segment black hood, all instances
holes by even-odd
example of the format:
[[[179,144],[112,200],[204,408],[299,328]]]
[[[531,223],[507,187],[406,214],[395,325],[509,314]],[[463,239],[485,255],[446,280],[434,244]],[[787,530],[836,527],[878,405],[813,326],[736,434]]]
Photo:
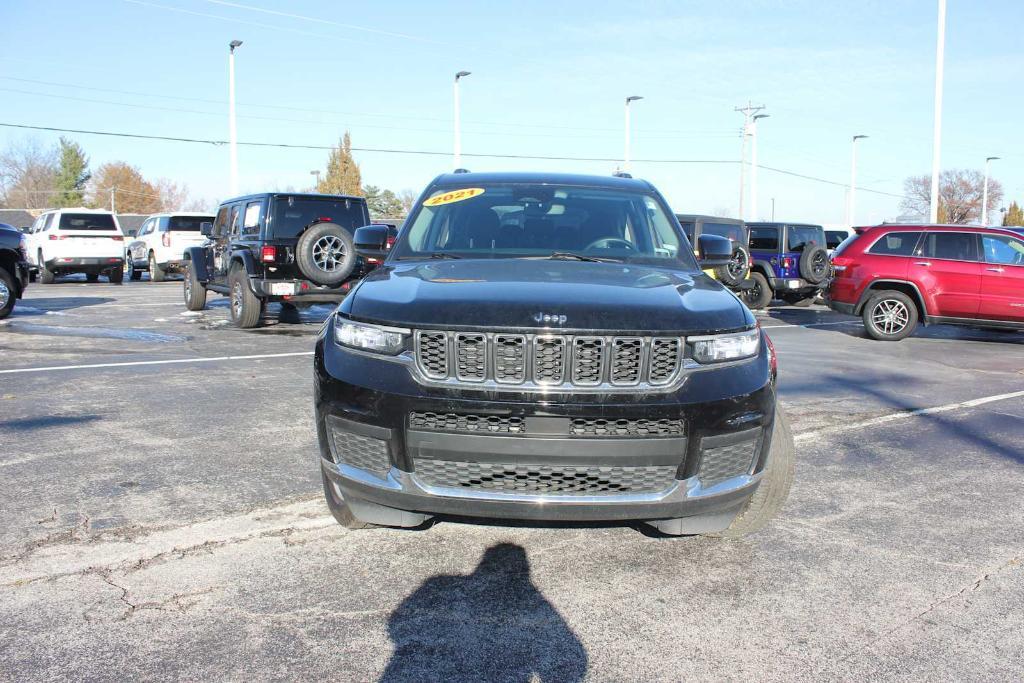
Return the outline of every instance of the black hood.
[[[729,291],[703,273],[687,273],[641,265],[551,260],[499,259],[397,263],[384,266],[370,273],[342,305],[342,311],[356,319],[406,327],[497,328],[550,328],[633,332],[662,331],[692,333],[742,329],[755,324],[752,314]],[[552,316],[546,323],[542,316]]]

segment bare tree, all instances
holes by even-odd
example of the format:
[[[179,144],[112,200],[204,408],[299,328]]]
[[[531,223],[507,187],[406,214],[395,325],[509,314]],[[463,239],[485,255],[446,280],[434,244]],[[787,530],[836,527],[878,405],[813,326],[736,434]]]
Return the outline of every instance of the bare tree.
[[[408,189],[404,189],[398,193],[398,198],[403,208],[404,215],[408,215],[412,210],[419,195],[414,190]]]
[[[25,140],[13,142],[0,156],[0,205],[12,208],[41,209],[51,207],[56,200],[58,161],[56,149],[42,145],[37,138],[30,138]]]
[[[167,178],[160,178],[154,184],[160,199],[162,211],[202,211],[207,210],[207,203],[201,199],[195,199],[191,197],[188,186],[184,184],[178,184]]]
[[[981,172],[971,169],[952,169],[941,172],[939,184],[939,223],[963,224],[980,221],[984,187],[984,176]],[[931,188],[931,177],[926,175],[908,177],[904,182],[904,198],[900,205],[902,210],[927,216],[930,210]],[[997,208],[1003,197],[1002,185],[990,177],[988,193],[988,209],[990,213]]]

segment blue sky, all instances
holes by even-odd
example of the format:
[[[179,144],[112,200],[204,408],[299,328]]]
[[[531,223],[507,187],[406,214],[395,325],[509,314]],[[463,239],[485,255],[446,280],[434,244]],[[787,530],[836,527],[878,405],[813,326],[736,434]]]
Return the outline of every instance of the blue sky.
[[[244,41],[237,58],[239,140],[329,146],[348,128],[355,147],[451,151],[452,75],[459,70],[472,71],[462,86],[463,152],[619,159],[622,153],[623,100],[628,94],[646,97],[633,108],[633,159],[738,160],[742,117],[732,109],[750,100],[768,105],[759,132],[760,164],[845,183],[849,176],[851,135],[868,134],[859,149],[858,186],[899,195],[905,176],[930,172],[936,11],[935,0],[832,2],[797,0],[452,3],[235,0],[96,0],[92,3],[6,0],[0,7],[0,92],[3,122],[208,139],[227,139],[227,44],[233,37]],[[982,168],[985,156],[1002,156],[992,167],[1011,199],[1024,200],[1024,146],[1021,142],[1024,4],[1018,0],[948,0],[943,166]],[[227,147],[73,135],[89,152],[94,166],[118,158],[139,166],[147,177],[167,177],[187,184],[192,194],[212,200],[228,196]],[[688,164],[636,161],[632,173],[652,180],[679,212],[737,212],[739,173],[737,164]],[[846,189],[763,170],[759,173],[758,214],[767,219],[775,197],[777,219],[841,222]],[[242,191],[309,186],[311,169],[325,167],[326,151],[239,148]],[[365,183],[418,192],[435,174],[451,169],[450,157],[358,152]],[[468,158],[462,164],[474,170],[540,170],[611,173],[616,163]],[[858,191],[856,222],[865,223],[898,216],[898,197]],[[0,127],[0,147],[30,133]],[[37,133],[41,140],[53,141],[57,134]]]

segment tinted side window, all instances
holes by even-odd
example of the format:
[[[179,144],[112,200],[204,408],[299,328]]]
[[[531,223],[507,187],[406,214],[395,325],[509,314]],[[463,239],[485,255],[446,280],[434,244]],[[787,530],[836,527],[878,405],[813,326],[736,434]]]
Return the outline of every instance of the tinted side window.
[[[226,228],[228,220],[230,206],[222,206],[218,211],[214,224],[213,235],[218,236],[226,233]]]
[[[230,225],[228,233],[232,236],[237,236],[240,231],[240,224],[241,204],[236,204],[231,207],[230,216]]]
[[[846,239],[847,233],[840,231],[825,231],[826,239],[826,245],[828,249],[835,249]]]
[[[929,258],[963,261],[979,261],[977,235],[973,233],[939,232],[926,233],[922,246],[918,248],[917,254]]]
[[[693,244],[694,240],[694,222],[687,221],[681,222],[681,226],[685,235],[690,243]]]
[[[704,223],[702,229],[702,233],[711,234],[727,238],[734,242],[740,243],[744,243],[744,231],[742,225],[721,223]]]
[[[882,236],[868,249],[868,253],[875,254],[902,256],[909,256],[913,254],[914,248],[917,244],[921,236],[921,232],[893,232]]]
[[[262,201],[255,201],[247,204],[245,208],[243,219],[242,228],[243,233],[247,235],[259,234],[262,215]]]
[[[777,250],[779,245],[779,237],[777,228],[767,227],[754,227],[750,229],[750,248],[758,250]]]
[[[994,264],[1007,265],[1024,265],[1024,239],[998,235],[982,235],[982,249],[986,262]]]

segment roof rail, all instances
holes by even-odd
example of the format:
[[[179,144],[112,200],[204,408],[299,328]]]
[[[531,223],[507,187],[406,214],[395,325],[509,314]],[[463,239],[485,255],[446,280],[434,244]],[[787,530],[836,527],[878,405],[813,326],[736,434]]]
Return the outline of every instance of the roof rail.
[[[614,177],[625,178],[627,178],[631,179],[633,177],[630,173],[623,171],[615,171],[613,174]]]
[[[458,174],[470,173],[469,169],[463,168],[458,168],[453,171],[453,173]]]

